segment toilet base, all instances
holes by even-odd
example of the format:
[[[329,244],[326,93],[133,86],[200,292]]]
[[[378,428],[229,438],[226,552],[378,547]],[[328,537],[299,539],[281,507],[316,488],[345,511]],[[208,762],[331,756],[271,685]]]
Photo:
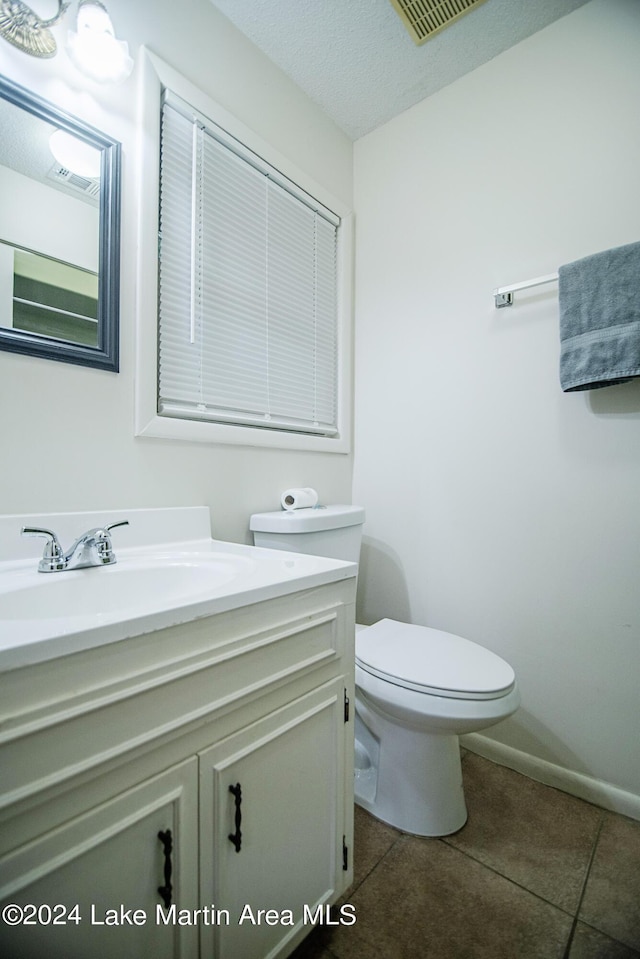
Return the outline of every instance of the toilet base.
[[[463,790],[459,735],[432,733],[398,726],[390,719],[377,713],[374,717],[364,702],[357,703],[356,724],[356,740],[358,744],[356,755],[355,802],[375,817],[402,831],[416,835],[433,837],[448,835],[460,830],[468,818]]]

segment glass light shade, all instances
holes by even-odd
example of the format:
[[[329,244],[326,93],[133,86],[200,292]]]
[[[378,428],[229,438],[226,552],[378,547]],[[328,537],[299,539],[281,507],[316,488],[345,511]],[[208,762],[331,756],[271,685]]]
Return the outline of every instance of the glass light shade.
[[[62,130],[57,130],[52,133],[49,139],[49,147],[55,159],[66,169],[80,176],[95,179],[100,177],[101,151],[70,134]]]
[[[99,82],[110,83],[117,83],[129,76],[133,67],[133,61],[129,55],[127,43],[116,38],[111,20],[105,7],[97,0],[84,0],[79,5],[77,19],[77,30],[68,32],[67,47],[70,57],[78,69],[86,76]]]

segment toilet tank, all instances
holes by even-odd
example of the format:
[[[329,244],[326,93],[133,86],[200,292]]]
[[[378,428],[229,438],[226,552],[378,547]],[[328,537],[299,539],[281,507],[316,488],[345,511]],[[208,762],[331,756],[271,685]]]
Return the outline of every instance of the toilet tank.
[[[253,533],[254,545],[259,546],[338,559],[358,563],[365,513],[362,507],[343,505],[334,505],[294,510],[284,510],[252,514],[250,521],[250,529]]]

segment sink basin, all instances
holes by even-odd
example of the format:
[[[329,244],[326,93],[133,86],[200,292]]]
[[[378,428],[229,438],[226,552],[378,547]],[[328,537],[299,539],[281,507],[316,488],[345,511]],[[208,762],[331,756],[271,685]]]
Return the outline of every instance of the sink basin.
[[[253,564],[244,558],[205,554],[186,558],[178,556],[130,558],[108,566],[52,573],[36,573],[31,570],[12,577],[11,582],[0,593],[0,620],[45,620],[80,617],[110,617],[143,608],[162,609],[193,601],[229,583]]]
[[[0,673],[71,655],[121,641],[142,637],[266,601],[356,576],[356,564],[212,539],[209,507],[170,507],[94,512],[0,515]],[[42,543],[20,535],[23,527],[55,530],[61,543],[71,544],[82,531],[124,522],[129,522],[114,544],[118,562],[112,565],[48,573],[38,572]]]

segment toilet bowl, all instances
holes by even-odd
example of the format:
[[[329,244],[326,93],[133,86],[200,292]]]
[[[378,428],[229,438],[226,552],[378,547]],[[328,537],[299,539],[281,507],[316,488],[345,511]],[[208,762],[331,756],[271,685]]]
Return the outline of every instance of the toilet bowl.
[[[435,836],[451,834],[462,827],[467,820],[458,735],[489,727],[509,716],[518,708],[520,700],[512,668],[494,653],[463,638],[438,630],[385,619],[370,627],[356,627],[356,717],[355,800],[376,817],[404,831],[418,835]]]
[[[436,629],[384,619],[372,626],[356,626],[355,801],[381,820],[401,830],[422,836],[440,836],[455,832],[466,823],[467,813],[463,790],[459,740],[461,734],[484,729],[510,716],[519,706],[520,698],[512,668],[496,654],[464,638]],[[277,511],[252,515],[250,523],[255,545],[358,562],[365,510],[355,506],[329,506],[291,511]]]

